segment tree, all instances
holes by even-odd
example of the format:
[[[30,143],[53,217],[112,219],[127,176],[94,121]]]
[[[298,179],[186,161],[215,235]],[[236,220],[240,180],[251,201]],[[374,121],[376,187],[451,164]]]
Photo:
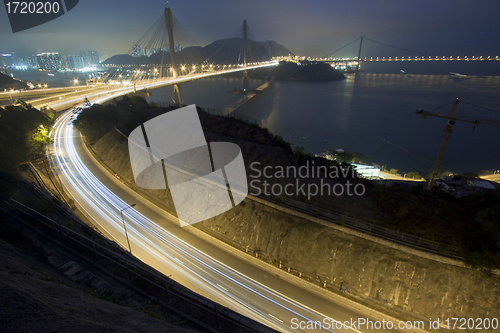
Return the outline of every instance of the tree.
[[[302,146],[296,146],[293,151],[296,154],[301,154],[301,155],[305,154],[305,148]]]
[[[479,175],[475,173],[471,172],[467,172],[462,175],[462,182],[463,184],[467,184],[470,180],[479,179]]]
[[[47,141],[48,137],[48,132],[52,124],[53,114],[50,110],[42,112],[34,108],[29,104],[23,102],[16,106],[8,105],[4,109],[0,108],[0,156],[3,156],[0,160],[0,171],[14,172],[19,164],[28,161],[44,150],[44,145]]]
[[[439,176],[441,178],[449,177],[454,175],[455,174],[451,171],[447,170],[445,171],[440,173]],[[427,177],[430,178],[430,175]]]
[[[351,152],[347,151],[337,152],[333,151],[335,152],[334,154],[338,163],[348,162],[349,163],[359,163],[363,161],[364,157],[364,155],[360,153],[356,152]]]
[[[417,172],[409,172],[406,176],[407,178],[418,179],[422,179],[422,176]]]
[[[488,271],[500,268],[500,204],[478,212],[474,223],[469,230],[465,231],[463,238],[465,263],[469,266],[482,269]]]
[[[143,111],[151,108],[143,98],[137,96],[133,97],[124,96],[120,99],[115,99],[112,104],[102,105],[96,104],[83,110],[74,122],[75,127],[85,136],[87,141],[91,144],[96,142],[117,125],[121,126],[130,131],[143,122],[143,118],[145,114]]]
[[[46,144],[50,141],[50,137],[48,135],[49,132],[47,127],[41,125],[34,129],[27,137],[27,142],[28,152],[30,159],[38,157],[44,154]]]

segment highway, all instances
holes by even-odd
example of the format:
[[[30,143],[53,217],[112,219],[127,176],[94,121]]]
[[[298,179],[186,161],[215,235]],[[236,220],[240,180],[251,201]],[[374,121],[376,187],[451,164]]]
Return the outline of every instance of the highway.
[[[61,88],[51,88],[27,91],[0,92],[0,105],[5,104],[10,104],[10,100],[20,99],[30,103],[34,108],[49,107],[57,111],[59,111],[69,108],[78,103],[83,103],[84,99],[88,98],[91,102],[109,100],[119,96],[143,90],[147,90],[156,89],[161,87],[208,77],[247,70],[278,65],[278,61],[270,61],[268,62],[256,63],[225,69],[199,73],[191,73],[173,78],[163,78],[140,80],[134,82],[124,81],[119,84],[102,84]]]
[[[95,86],[78,86],[59,88],[48,88],[28,90],[18,91],[12,91],[0,92],[0,106],[11,104],[15,100],[19,99],[25,102],[29,103],[38,108],[40,107],[58,103],[76,98],[83,98],[87,95],[93,95],[97,93],[101,93],[110,88],[106,85],[97,85]]]
[[[132,253],[141,260],[190,289],[225,306],[281,332],[412,332],[413,330],[397,329],[398,322],[317,287],[306,283],[296,277],[282,278],[278,269],[221,244],[207,236],[198,236],[193,227],[181,228],[177,219],[150,203],[122,184],[105,170],[88,154],[79,134],[70,123],[73,115],[69,110],[59,117],[51,134],[53,141],[47,152],[52,168],[57,174],[65,190],[74,200],[79,209],[94,223],[125,249],[128,249],[120,211],[123,211]],[[395,329],[368,329],[359,326],[358,318],[366,318],[374,322],[392,320]],[[319,322],[326,325],[311,330],[312,322]],[[343,327],[340,323],[349,322],[349,327]],[[132,209],[131,204],[137,204]],[[327,328],[333,324],[333,329]]]

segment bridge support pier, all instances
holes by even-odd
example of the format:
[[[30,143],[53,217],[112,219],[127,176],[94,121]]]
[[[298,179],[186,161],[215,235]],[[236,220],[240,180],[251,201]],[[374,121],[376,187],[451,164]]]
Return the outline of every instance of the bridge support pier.
[[[176,107],[182,107],[183,105],[181,97],[180,84],[175,84],[173,85],[174,99],[174,103]]]
[[[249,80],[247,71],[245,69],[243,79],[243,93],[246,94],[248,90],[249,86]]]
[[[361,36],[360,39],[360,45],[358,55],[357,61],[356,74],[357,74],[359,69],[360,61],[361,57],[360,59],[361,54],[362,46],[364,36]]]
[[[172,13],[170,8],[166,8],[164,13],[166,25],[168,33],[169,43],[169,48],[171,60],[173,78],[176,79],[178,76],[178,71],[175,53],[173,33],[173,25],[174,27]],[[183,106],[181,95],[180,84],[173,84],[174,94],[174,100],[175,106],[179,107]]]

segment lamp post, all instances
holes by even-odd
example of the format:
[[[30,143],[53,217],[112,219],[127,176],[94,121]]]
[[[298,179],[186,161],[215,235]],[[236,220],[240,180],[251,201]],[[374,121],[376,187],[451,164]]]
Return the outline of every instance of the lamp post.
[[[12,95],[13,89],[10,89],[9,92],[9,98],[12,105],[13,103]]]
[[[126,227],[124,219],[123,212],[124,211],[129,208],[136,206],[136,204],[131,204],[133,205],[130,205],[121,210],[120,211],[121,216],[124,228],[127,241],[128,247],[129,247],[129,251],[132,255],[131,247],[130,244]]]

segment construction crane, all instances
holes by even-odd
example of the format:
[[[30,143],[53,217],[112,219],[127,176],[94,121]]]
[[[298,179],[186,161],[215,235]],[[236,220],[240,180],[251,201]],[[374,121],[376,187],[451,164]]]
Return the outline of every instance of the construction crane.
[[[500,126],[500,121],[496,120],[482,119],[464,116],[459,116],[456,114],[459,101],[458,97],[453,103],[452,107],[449,114],[442,114],[425,111],[421,109],[416,111],[416,114],[420,114],[424,119],[430,116],[435,117],[441,118],[448,119],[448,122],[444,130],[444,133],[435,163],[429,179],[428,189],[433,187],[437,178],[438,178],[441,166],[442,159],[443,159],[447,144],[451,135],[453,126],[457,121],[462,121],[469,122],[474,124],[474,129],[477,125],[481,124],[493,126]]]

